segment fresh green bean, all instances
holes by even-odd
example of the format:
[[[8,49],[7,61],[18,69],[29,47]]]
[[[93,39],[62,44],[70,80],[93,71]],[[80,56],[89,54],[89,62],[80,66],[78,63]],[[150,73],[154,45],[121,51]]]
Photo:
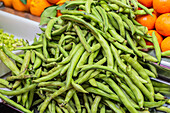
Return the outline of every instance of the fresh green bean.
[[[117,14],[113,12],[108,12],[108,14],[110,14],[117,22],[119,26],[120,33],[122,37],[125,37],[125,28],[124,27],[122,18]]]
[[[104,98],[104,102],[108,103],[107,104],[114,112],[118,113],[122,113],[122,111],[118,108],[116,106],[112,101],[105,99]]]
[[[102,97],[100,96],[96,96],[93,103],[91,107],[91,113],[97,113],[98,109],[99,102],[100,102]]]
[[[54,24],[55,24],[58,19],[59,18],[54,18],[50,20],[47,25],[47,29],[45,31],[45,35],[47,38],[47,39],[51,40],[52,39],[51,34],[52,29]]]
[[[121,90],[113,80],[109,78],[104,78],[103,80],[109,84],[119,97],[120,99],[126,107],[130,112],[137,113],[137,110],[131,105],[129,101],[126,97]]]
[[[26,109],[22,106],[21,105],[16,103],[12,100],[8,98],[5,96],[3,96],[0,92],[0,98],[4,100],[9,104],[15,107],[24,112],[28,113],[32,113],[30,110]]]
[[[14,49],[16,50],[22,50],[35,49],[42,48],[44,46],[41,44],[33,46],[28,46],[18,47]]]
[[[0,51],[0,58],[3,63],[16,75],[19,75],[20,72],[16,65],[11,61],[5,53],[1,50]]]

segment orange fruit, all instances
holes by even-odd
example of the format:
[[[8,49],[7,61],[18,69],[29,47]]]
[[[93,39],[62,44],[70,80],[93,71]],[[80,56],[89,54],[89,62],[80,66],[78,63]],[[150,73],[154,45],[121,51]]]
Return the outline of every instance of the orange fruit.
[[[12,3],[13,8],[18,11],[28,11],[29,10],[25,4],[24,4],[19,0],[13,0]]]
[[[153,7],[155,11],[156,9],[156,12],[161,13],[170,13],[170,0],[153,0]]]
[[[152,32],[154,31],[158,41],[158,42],[161,47],[161,42],[163,41],[163,37],[157,32],[155,31],[157,30],[149,30],[147,34],[151,35],[152,37]],[[149,41],[146,41],[146,44],[149,45],[153,45],[153,43]]]
[[[149,30],[154,29],[155,25],[155,24],[157,17],[153,12],[152,15],[153,13],[153,17],[150,15],[149,14],[145,15],[138,15],[136,19],[140,24],[147,27],[148,29]]]
[[[170,36],[170,13],[165,13],[167,14],[163,14],[158,17],[155,24],[156,31],[160,34],[164,36]]]
[[[161,48],[162,52],[164,52],[170,50],[170,37],[166,37],[162,42],[161,44]]]
[[[51,4],[46,1],[48,0],[32,0],[30,6],[30,10],[31,14],[37,16],[41,16],[41,15],[45,8],[51,6]]]
[[[47,0],[48,2],[54,4],[60,1],[61,0]]]
[[[148,8],[153,6],[153,0],[138,0],[138,2],[147,7],[148,7]]]
[[[3,1],[4,5],[7,7],[12,7],[12,0],[0,0]]]
[[[27,2],[26,6],[29,10],[30,9],[30,5],[32,0],[27,0]]]

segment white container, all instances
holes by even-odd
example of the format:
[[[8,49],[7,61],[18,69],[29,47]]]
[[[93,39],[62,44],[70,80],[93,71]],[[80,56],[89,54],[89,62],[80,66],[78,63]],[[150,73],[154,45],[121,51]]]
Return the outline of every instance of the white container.
[[[13,38],[23,38],[25,40],[29,40],[27,41],[32,42],[37,33],[41,33],[42,32],[39,28],[39,23],[25,18],[14,15],[3,11],[0,11],[0,29],[3,29],[5,33],[6,32],[10,34],[12,34],[16,37]],[[4,75],[9,72],[10,72],[10,71],[1,61],[0,59],[0,77]],[[17,55],[17,52],[13,52],[16,53]]]

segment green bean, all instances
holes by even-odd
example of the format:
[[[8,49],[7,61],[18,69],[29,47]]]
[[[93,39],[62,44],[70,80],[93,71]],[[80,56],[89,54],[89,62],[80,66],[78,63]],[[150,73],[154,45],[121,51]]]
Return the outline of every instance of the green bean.
[[[56,30],[52,32],[52,36],[60,35],[61,34],[66,30],[68,25],[65,25],[59,29]]]
[[[3,79],[0,78],[0,84],[6,86],[4,87],[12,88],[12,84],[10,84],[7,80]]]
[[[76,68],[75,68],[73,76],[76,77],[78,73],[78,71],[81,69],[79,67],[83,65],[85,63],[87,59],[90,54],[91,53],[89,53],[85,51],[82,55],[78,63],[77,64]]]
[[[155,32],[153,32],[152,35],[153,38],[152,38],[155,50],[155,53],[158,60],[158,64],[160,64],[161,60],[161,51],[158,41],[156,37]]]
[[[105,0],[107,1],[118,5],[119,6],[131,9],[131,7],[120,1],[114,0]]]
[[[59,65],[58,66],[53,68],[47,72],[42,72],[41,75],[44,76],[48,75],[54,72],[63,66]]]
[[[132,100],[136,102],[136,98],[134,94],[130,88],[123,83],[121,83],[120,86],[132,99]]]
[[[109,87],[100,82],[97,82],[96,80],[97,87],[102,90],[108,93],[111,93],[112,95],[113,92]]]
[[[38,56],[36,56],[35,61],[33,67],[33,69],[37,69],[41,64],[42,61],[41,60]],[[37,49],[38,52],[41,52],[41,49]],[[35,54],[35,51],[34,52]]]
[[[106,97],[115,101],[120,102],[121,102],[119,98],[116,94],[109,94],[97,88],[91,87],[87,87],[89,88],[84,89],[90,93],[92,93],[103,96],[104,97]]]
[[[118,108],[117,108],[115,104],[109,100],[105,99],[104,98],[104,102],[106,102],[109,107],[115,112],[118,113],[122,113],[122,111]]]
[[[113,29],[109,30],[109,32],[112,36],[112,37],[116,38],[114,39],[121,43],[125,41],[125,39],[117,33],[115,29],[111,28]],[[112,40],[111,42],[113,42]]]
[[[108,26],[109,22],[108,23],[108,18],[105,11],[102,7],[98,6],[96,6],[96,8],[100,14],[104,23],[104,31],[107,31],[108,30]]]
[[[91,5],[93,1],[94,0],[87,0],[85,4],[85,10],[87,13],[91,13]]]
[[[170,89],[170,88],[166,88],[158,87],[154,87],[154,89],[156,92],[163,91],[169,91]]]
[[[157,107],[156,110],[165,112],[169,113],[170,112],[170,108],[163,106],[159,106],[161,107]]]
[[[89,82],[92,86],[97,87],[97,84],[95,79],[93,78],[92,77],[89,81]]]
[[[76,83],[81,84],[86,81],[88,80],[88,79],[94,71],[95,70],[90,70],[82,77],[81,77],[74,82],[78,82]],[[105,57],[96,63],[94,64],[100,65],[106,62],[106,58]],[[92,76],[91,78],[93,78]]]
[[[126,72],[126,66],[122,61],[120,58],[120,57],[116,48],[111,44],[111,48],[113,55],[116,60],[116,61],[121,69],[125,72]]]
[[[144,58],[145,59],[152,62],[158,62],[158,60],[154,57],[150,55],[147,53],[140,51]]]
[[[117,22],[119,27],[120,33],[122,37],[125,37],[125,28],[124,27],[122,18],[117,14],[113,12],[108,12],[108,14],[110,14]]]
[[[37,86],[37,84],[33,84],[31,85],[18,90],[12,91],[8,91],[0,89],[0,93],[6,95],[10,96],[19,95],[23,93],[27,92],[33,89]]]
[[[46,76],[33,80],[33,82],[37,83],[44,82],[50,80],[59,75],[62,69],[62,67],[59,67],[59,68],[50,74]]]
[[[22,50],[35,49],[42,48],[44,46],[41,44],[33,46],[28,46],[18,47],[14,49],[16,50]]]
[[[21,80],[31,78],[37,78],[35,76],[31,75],[20,75],[18,76],[10,76],[5,79],[8,81]]]
[[[72,82],[71,83],[74,88],[75,89],[79,92],[85,93],[89,93],[85,90],[84,89],[81,85],[77,84],[72,80]]]
[[[20,72],[16,65],[12,62],[2,50],[0,50],[0,58],[3,63],[16,75],[19,75]]]
[[[144,102],[144,107],[151,108],[155,107],[159,107],[163,105],[163,103],[164,105],[166,101],[160,101],[156,102]]]
[[[74,93],[73,97],[77,110],[78,113],[81,113],[82,109],[81,111],[81,106],[79,98],[77,95],[77,93]]]
[[[117,48],[125,52],[130,54],[134,54],[133,50],[132,50],[126,46],[123,45],[116,41],[113,41],[112,44]]]
[[[83,66],[83,68],[79,71],[83,71],[91,69],[102,69],[113,73],[114,74],[115,74],[120,77],[123,78],[123,77],[124,76],[119,73],[115,71],[115,70],[105,66],[97,65],[86,65],[88,66]]]
[[[98,109],[99,102],[100,102],[102,97],[100,96],[96,96],[93,103],[91,107],[91,113],[97,113]]]
[[[52,39],[51,34],[52,29],[54,24],[55,24],[58,19],[59,18],[54,18],[50,20],[47,25],[47,29],[45,31],[45,35],[47,38],[47,39],[51,40]]]
[[[147,88],[146,90],[146,88],[139,80],[134,74],[133,72],[130,77],[129,75],[129,77],[133,82],[142,92],[150,101],[154,101],[154,100],[151,94],[148,90]],[[121,72],[121,74],[122,74],[122,73]]]
[[[59,45],[62,45],[64,41],[64,40],[68,39],[72,39],[76,41],[75,37],[74,37],[70,35],[67,35],[65,36],[59,40]]]
[[[151,81],[154,87],[162,87],[167,88],[165,87],[170,87],[169,85],[155,81],[151,80],[153,81]]]
[[[38,51],[33,50],[38,57],[45,62],[46,60],[46,59],[42,53],[40,52],[36,52]],[[33,65],[33,67],[34,67],[34,66]],[[37,65],[37,67],[38,67],[38,66]]]
[[[136,87],[130,79],[130,78],[124,75],[124,78],[126,82],[133,92],[135,96],[140,108],[143,108],[144,99],[143,95],[140,90]],[[132,73],[130,66],[129,68],[128,66],[126,70],[128,75],[129,77]]]
[[[128,32],[126,30],[126,36],[128,43],[134,51],[139,57],[142,57],[142,55],[136,47],[133,42],[133,41],[130,36]]]
[[[67,104],[64,106],[69,112],[70,113],[75,113],[75,112],[69,104]],[[55,99],[53,100],[57,101],[57,103],[61,104],[65,101],[60,97],[53,98]]]
[[[57,46],[61,52],[64,56],[64,57],[68,57],[68,53],[59,45],[57,45]]]
[[[0,92],[0,98],[4,100],[9,104],[15,107],[24,112],[28,113],[32,113],[30,110],[26,109],[22,106],[21,105],[16,103],[12,100],[8,98],[5,96],[3,96]]]
[[[131,57],[127,56],[128,55],[124,55],[121,57],[127,61],[125,62],[128,62],[139,74],[142,78],[148,81],[148,84],[145,84],[148,89],[151,93],[153,96],[154,94],[154,92],[153,87],[149,78],[143,67],[136,61]]]
[[[91,50],[90,46],[86,41],[85,37],[83,37],[81,29],[76,25],[75,24],[73,25],[79,37],[81,42],[85,49],[89,52],[91,52]]]
[[[61,109],[57,106],[56,105],[56,109],[57,113],[63,113]]]
[[[133,14],[138,15],[144,15],[149,14],[144,10],[138,10],[133,12],[135,13]],[[148,11],[152,13],[154,10],[155,9],[151,8],[147,10],[150,10]]]
[[[164,52],[163,53],[162,51],[161,56],[170,56],[170,50]]]
[[[73,1],[69,2],[66,6],[66,7],[70,7],[78,5],[85,5],[86,1]]]
[[[89,57],[88,64],[91,65],[92,65],[94,60],[98,54],[99,52],[99,50],[97,50],[97,51],[92,53]]]
[[[56,67],[57,65],[57,63],[56,62],[52,62],[47,64],[43,63],[42,66],[46,68]]]
[[[129,101],[126,97],[121,90],[113,80],[109,78],[104,78],[103,80],[109,84],[119,97],[122,102],[126,107],[129,111],[135,113],[136,112],[137,113],[137,110],[131,105]]]
[[[27,68],[28,68],[31,57],[31,53],[28,49],[26,52],[26,54],[23,61],[20,71],[21,74],[22,72],[22,75],[26,73]]]
[[[152,16],[153,18],[152,12],[150,12],[150,10],[146,7],[138,2],[137,1],[137,5],[141,8],[145,10],[145,12],[146,12]]]
[[[156,93],[154,96],[155,99],[158,100],[163,100],[168,99],[166,97],[159,93]]]
[[[2,46],[4,53],[9,57],[22,64],[23,63],[23,59],[18,56],[10,51],[6,46]]]
[[[107,10],[105,11],[110,11],[110,8],[108,4],[104,1],[101,1],[99,2],[103,9]]]
[[[135,31],[135,27],[133,23],[133,22],[124,15],[120,13],[118,14],[121,16],[122,20],[126,22],[129,27],[131,32],[132,32],[132,36],[134,34],[136,30]]]
[[[31,109],[29,108],[31,107],[33,103],[32,104],[33,101],[35,89],[31,89],[33,90],[30,90],[29,96],[27,102],[28,102],[28,106],[27,109]]]
[[[88,102],[87,95],[85,94],[83,94],[83,98],[86,109],[88,113],[91,113],[90,107]]]
[[[76,90],[74,89],[70,89],[67,93],[65,97],[65,103],[68,103],[71,99],[73,96],[75,92],[76,94]]]
[[[92,7],[92,14],[96,17],[101,21],[102,21],[102,19],[99,13],[96,8],[97,7]],[[99,24],[102,26],[100,26],[102,29],[103,24]]]
[[[108,4],[108,7],[109,5],[111,9],[116,11],[119,10],[119,6],[116,4]]]
[[[145,69],[144,68],[145,72],[149,75],[148,76],[155,78],[156,78],[155,74],[150,71],[151,70]]]
[[[103,104],[100,110],[100,113],[105,113],[106,111],[105,105]]]
[[[43,35],[43,56],[44,54],[45,58],[49,58],[50,57],[48,52],[47,49],[47,43],[46,36]]]

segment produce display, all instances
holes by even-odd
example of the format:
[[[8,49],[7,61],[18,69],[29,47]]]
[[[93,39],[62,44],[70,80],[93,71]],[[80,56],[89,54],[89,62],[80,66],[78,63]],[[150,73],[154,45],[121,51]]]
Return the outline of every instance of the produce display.
[[[137,15],[144,15],[149,14],[154,18],[153,9],[149,9],[135,0],[125,1],[127,0],[102,0],[98,1],[94,0],[78,0],[76,1],[68,1],[63,5],[54,10],[60,10],[62,15],[58,17],[55,15],[47,17],[41,24],[47,24],[46,27],[41,27],[42,34],[37,34],[40,36],[34,39],[34,43],[32,45],[26,44],[22,47],[16,47],[15,50],[23,50],[25,54],[16,55],[12,53],[8,47],[2,45],[2,50],[0,50],[0,60],[12,71],[12,75],[4,79],[0,79],[0,87],[10,88],[12,91],[8,91],[0,89],[0,98],[4,100],[5,102],[26,113],[30,113],[37,111],[40,113],[112,113],[148,113],[154,109],[170,113],[170,108],[166,107],[170,102],[165,95],[169,94],[170,86],[168,85],[151,80],[150,77],[157,78],[158,76],[156,68],[151,64],[156,62],[158,66],[161,61],[161,53],[168,57],[167,53],[162,52],[161,50],[157,32],[153,30],[150,35],[147,27],[142,25],[135,19]],[[144,49],[154,49],[156,56],[156,58],[142,51]],[[16,96],[17,100],[16,102],[6,97],[7,96]],[[153,45],[146,45],[145,39],[153,43]],[[9,59],[14,59],[15,63]],[[140,6],[141,10],[137,10]]]

